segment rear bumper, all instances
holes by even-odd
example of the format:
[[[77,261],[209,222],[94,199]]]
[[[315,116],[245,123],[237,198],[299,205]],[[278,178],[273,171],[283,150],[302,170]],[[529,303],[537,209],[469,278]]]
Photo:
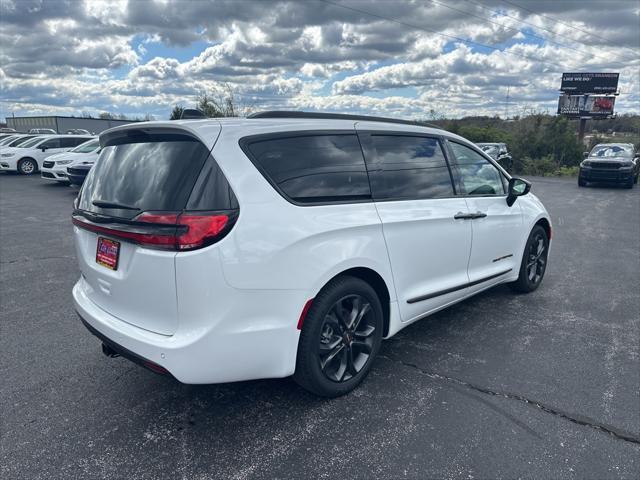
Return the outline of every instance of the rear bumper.
[[[631,169],[627,170],[617,169],[602,169],[586,168],[582,167],[579,171],[579,176],[582,180],[596,182],[607,182],[626,183],[630,181],[634,178],[634,171]]]
[[[79,317],[86,328],[95,336],[102,341],[103,347],[103,353],[107,354],[105,347],[117,355],[127,359],[156,373],[171,376],[171,374],[164,368],[126,349],[101,333],[81,317]]]
[[[210,325],[196,324],[190,329],[185,326],[179,327],[175,334],[170,336],[158,334],[139,328],[113,316],[99,307],[88,298],[84,291],[84,282],[82,278],[74,286],[72,293],[76,311],[88,329],[105,343],[123,356],[155,371],[146,361],[165,369],[180,382],[191,384],[209,384],[267,378],[279,378],[288,376],[294,373],[299,332],[296,327],[298,313],[291,318],[290,313],[298,310],[297,300],[306,297],[302,291],[291,291],[239,292],[229,299],[229,304],[220,318],[212,319]]]

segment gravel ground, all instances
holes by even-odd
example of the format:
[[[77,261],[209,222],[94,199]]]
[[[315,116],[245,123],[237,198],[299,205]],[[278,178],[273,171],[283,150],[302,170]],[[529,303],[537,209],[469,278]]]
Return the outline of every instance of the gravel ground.
[[[534,179],[533,191],[545,202],[554,223],[554,235],[547,275],[540,289],[529,295],[514,295],[506,286],[497,287],[415,324],[385,343],[368,379],[353,394],[334,400],[315,399],[288,379],[193,387],[156,375],[120,358],[111,360],[101,355],[99,342],[85,330],[73,311],[70,290],[78,275],[71,235],[70,216],[75,189],[44,182],[39,178],[0,174],[0,338],[1,410],[0,473],[4,479],[97,478],[392,478],[640,478],[640,189],[578,188],[575,179]]]

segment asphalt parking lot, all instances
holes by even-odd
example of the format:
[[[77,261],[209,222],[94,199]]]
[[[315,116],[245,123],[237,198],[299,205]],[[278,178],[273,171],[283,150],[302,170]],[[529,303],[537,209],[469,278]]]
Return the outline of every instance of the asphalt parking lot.
[[[182,385],[121,359],[108,359],[101,354],[99,341],[86,331],[73,312],[70,291],[78,275],[71,233],[70,216],[75,189],[47,183],[39,178],[0,174],[0,267],[1,477],[6,479],[71,478],[476,478],[640,478],[640,189],[578,188],[575,179],[534,179],[533,192],[541,197],[554,221],[554,234],[546,280],[537,292],[522,297],[503,285],[412,325],[386,343],[368,379],[353,394],[334,400],[318,399],[304,392],[288,379],[205,386]]]

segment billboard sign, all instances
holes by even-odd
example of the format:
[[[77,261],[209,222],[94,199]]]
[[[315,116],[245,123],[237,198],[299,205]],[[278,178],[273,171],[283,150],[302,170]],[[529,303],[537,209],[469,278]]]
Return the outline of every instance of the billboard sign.
[[[584,117],[604,117],[613,115],[615,101],[615,97],[611,96],[577,95],[563,95],[559,97],[558,114],[569,116]]]
[[[619,73],[563,73],[561,87],[561,91],[567,94],[575,95],[584,94],[616,94],[618,86]]]

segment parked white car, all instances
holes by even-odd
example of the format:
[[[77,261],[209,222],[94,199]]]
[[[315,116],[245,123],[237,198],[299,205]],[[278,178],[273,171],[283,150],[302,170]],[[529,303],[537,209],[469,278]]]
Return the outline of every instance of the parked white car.
[[[19,173],[27,175],[32,174],[40,169],[45,159],[55,154],[67,151],[95,137],[74,135],[42,135],[26,141],[17,146],[3,149],[0,153],[0,170],[18,171]]]
[[[81,164],[89,165],[94,163],[98,156],[100,146],[98,138],[94,138],[81,144],[75,148],[67,152],[57,154],[49,157],[43,162],[41,170],[41,178],[64,183],[68,183],[67,168]]]
[[[57,134],[57,133],[54,129],[46,128],[31,128],[28,133],[33,134]]]
[[[10,147],[14,147],[26,142],[31,139],[38,137],[40,135],[15,134],[4,138],[0,140],[0,151]]]
[[[497,284],[508,283],[516,290],[529,293],[539,287],[544,276],[551,237],[550,217],[525,180],[513,177],[471,142],[451,133],[406,122],[349,115],[267,112],[244,119],[214,119],[140,123],[113,128],[99,135],[103,150],[85,181],[74,206],[73,219],[76,250],[82,275],[73,289],[74,306],[87,328],[103,342],[103,352],[110,356],[121,355],[159,373],[168,374],[185,383],[215,383],[292,375],[301,386],[319,395],[331,397],[349,392],[366,376],[383,341],[417,320]]]

